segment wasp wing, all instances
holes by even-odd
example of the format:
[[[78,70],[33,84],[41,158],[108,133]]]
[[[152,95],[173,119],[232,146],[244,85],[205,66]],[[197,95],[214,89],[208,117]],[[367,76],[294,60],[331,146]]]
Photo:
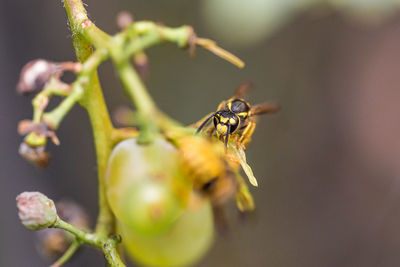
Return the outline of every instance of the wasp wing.
[[[247,95],[249,91],[253,86],[253,84],[251,82],[248,81],[240,83],[235,92],[232,98],[245,98]]]
[[[280,110],[281,108],[282,107],[278,104],[274,102],[266,102],[264,103],[258,104],[251,107],[250,112],[250,116],[258,115],[268,113],[274,113]]]

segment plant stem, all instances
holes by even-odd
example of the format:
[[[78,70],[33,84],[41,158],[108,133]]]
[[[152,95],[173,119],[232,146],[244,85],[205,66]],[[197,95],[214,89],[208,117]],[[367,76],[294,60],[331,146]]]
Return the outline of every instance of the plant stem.
[[[90,244],[90,245],[99,247],[101,244],[101,238],[97,237],[97,235],[83,231],[68,223],[59,218],[58,218],[54,225],[51,227],[55,228],[62,229],[69,232],[74,235],[77,239],[86,243]]]
[[[137,108],[138,111],[139,121],[141,128],[138,141],[143,144],[150,143],[153,139],[156,132],[155,125],[153,119],[158,112],[156,107],[152,99],[148,93],[144,85],[139,76],[130,63],[131,62],[125,61],[127,62],[117,64],[117,70],[122,83],[128,95]]]
[[[105,44],[110,37],[105,33],[88,20],[87,13],[85,9],[81,0],[64,0],[64,6],[69,20],[72,33],[74,46],[76,50],[85,51],[88,46],[91,42],[97,46],[101,46],[98,44]],[[79,40],[85,38],[90,40],[84,42],[80,42]],[[79,52],[78,51],[77,56],[79,59],[81,56]],[[79,35],[75,37],[74,35]]]
[[[77,229],[70,228],[65,222],[64,227],[68,227],[70,231],[75,231],[75,234],[86,237],[85,242],[98,246],[102,249],[107,261],[111,266],[120,267],[125,266],[119,256],[116,247],[116,242],[109,239],[99,244],[99,240],[103,241],[114,231],[114,216],[110,208],[106,198],[105,178],[107,162],[112,148],[113,143],[112,136],[113,128],[100,85],[96,70],[90,76],[89,82],[81,103],[87,110],[92,126],[96,151],[98,173],[99,191],[99,213],[95,230],[95,234],[87,234]],[[73,43],[78,61],[85,62],[92,54],[92,45],[80,34],[81,25],[87,18],[86,12],[80,0],[66,0],[64,3],[71,26],[73,39]],[[103,41],[109,37],[95,27],[89,27],[97,33],[97,39]]]
[[[81,103],[87,109],[92,127],[93,131],[96,153],[98,171],[99,193],[99,213],[95,232],[103,236],[107,236],[114,231],[114,218],[107,201],[105,193],[105,175],[108,158],[111,152],[112,146],[112,142],[111,138],[113,129],[96,71],[91,74]],[[83,62],[89,58],[93,51],[91,44],[82,34],[82,25],[87,19],[86,11],[82,4],[81,0],[65,0],[64,4],[71,27],[73,40],[73,44],[78,61]],[[104,42],[110,37],[92,24],[84,30],[94,32],[93,37],[97,42]]]
[[[113,267],[123,267],[125,266],[120,257],[117,250],[117,244],[121,241],[120,237],[115,236],[111,237],[104,236],[97,233],[88,233],[83,231],[64,221],[59,218],[58,217],[56,221],[52,227],[62,229],[69,232],[74,235],[79,243],[83,242],[98,248],[102,250],[108,263]],[[71,249],[69,258],[73,253],[72,249]]]
[[[57,128],[65,116],[75,104],[76,102],[80,101],[84,104],[86,99],[83,99],[87,86],[90,82],[91,76],[96,70],[99,65],[106,59],[107,59],[109,55],[107,49],[98,49],[82,64],[82,69],[79,74],[75,82],[73,83],[71,91],[65,99],[54,109],[50,112],[45,113],[43,117],[47,123],[51,125],[53,129]],[[34,106],[35,115],[41,111],[40,105]],[[49,88],[49,92],[45,96],[47,97],[55,91]],[[41,94],[45,94],[47,92],[44,90],[38,94],[35,99]],[[41,117],[37,118],[40,122]]]
[[[55,129],[58,128],[58,127],[62,120],[75,104],[75,103],[81,99],[84,91],[84,89],[78,82],[74,88],[73,92],[62,101],[60,105],[59,105],[53,110],[43,115],[45,120],[49,122]]]
[[[110,238],[112,239],[108,239],[102,246],[102,249],[105,256],[105,257],[110,264],[110,262],[114,263],[113,267],[125,267],[125,265],[121,259],[121,258],[118,252],[117,245],[121,240]]]

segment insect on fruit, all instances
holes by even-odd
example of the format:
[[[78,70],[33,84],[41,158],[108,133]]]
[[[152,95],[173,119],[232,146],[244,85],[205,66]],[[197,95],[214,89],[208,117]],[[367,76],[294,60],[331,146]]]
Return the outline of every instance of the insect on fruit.
[[[191,193],[191,185],[187,185],[187,177],[184,173],[178,158],[178,150],[163,138],[156,137],[150,145],[138,145],[137,138],[127,139],[121,142],[114,147],[108,162],[106,177],[106,193],[108,202],[116,218],[117,230],[124,238],[123,245],[132,259],[144,266],[168,267],[173,266],[191,266],[205,254],[212,244],[214,230],[212,208],[207,202],[196,210],[187,210],[187,200]]]
[[[224,141],[226,147],[227,147],[229,136],[235,137],[239,144],[243,145],[244,149],[250,141],[256,126],[256,116],[261,114],[270,113],[276,113],[281,107],[276,103],[270,102],[266,102],[252,106],[244,98],[251,86],[251,84],[247,82],[239,85],[234,94],[230,99],[222,101],[219,105],[216,112],[209,114],[200,125],[197,130],[198,133],[204,128],[211,119],[213,119],[213,127],[211,130],[210,134],[215,135],[220,139]]]
[[[188,136],[178,139],[177,144],[181,163],[185,172],[192,182],[196,195],[202,197],[199,199],[209,200],[211,204],[217,229],[220,231],[226,231],[228,228],[228,224],[224,214],[223,205],[234,196],[238,194],[239,190],[239,185],[232,165],[226,158],[224,151],[224,147],[219,141],[197,136]]]
[[[214,206],[219,206],[223,204],[237,192],[237,182],[231,169],[225,157],[224,151],[220,143],[218,143],[196,136],[190,136],[179,139],[178,143],[180,159],[185,172],[191,179],[195,190],[203,196],[209,199]]]

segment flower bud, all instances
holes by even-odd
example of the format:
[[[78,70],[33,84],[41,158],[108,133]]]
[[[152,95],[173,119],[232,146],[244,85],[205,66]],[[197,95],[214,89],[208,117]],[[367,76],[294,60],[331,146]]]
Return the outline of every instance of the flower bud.
[[[42,90],[53,74],[59,71],[59,66],[55,63],[42,59],[38,59],[29,62],[24,66],[21,72],[19,81],[17,87],[17,93],[23,94]]]
[[[138,125],[138,119],[139,119],[137,115],[133,110],[126,106],[119,106],[113,113],[113,121],[119,126],[125,127],[128,126],[133,126]]]
[[[123,30],[125,29],[134,22],[134,18],[133,18],[132,14],[127,11],[122,11],[117,14],[117,24],[120,29]]]
[[[33,230],[39,230],[47,228],[53,225],[58,218],[56,208],[53,201],[48,198],[40,192],[24,192],[17,196],[16,200],[17,202],[18,214],[22,224],[27,228]]]

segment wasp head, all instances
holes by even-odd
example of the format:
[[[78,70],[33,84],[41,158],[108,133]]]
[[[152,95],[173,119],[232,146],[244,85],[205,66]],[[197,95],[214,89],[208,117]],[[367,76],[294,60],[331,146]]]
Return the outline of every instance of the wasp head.
[[[218,136],[223,136],[231,134],[235,131],[238,126],[240,122],[240,118],[233,112],[229,111],[219,111],[214,115],[214,119],[213,120],[216,131]]]

